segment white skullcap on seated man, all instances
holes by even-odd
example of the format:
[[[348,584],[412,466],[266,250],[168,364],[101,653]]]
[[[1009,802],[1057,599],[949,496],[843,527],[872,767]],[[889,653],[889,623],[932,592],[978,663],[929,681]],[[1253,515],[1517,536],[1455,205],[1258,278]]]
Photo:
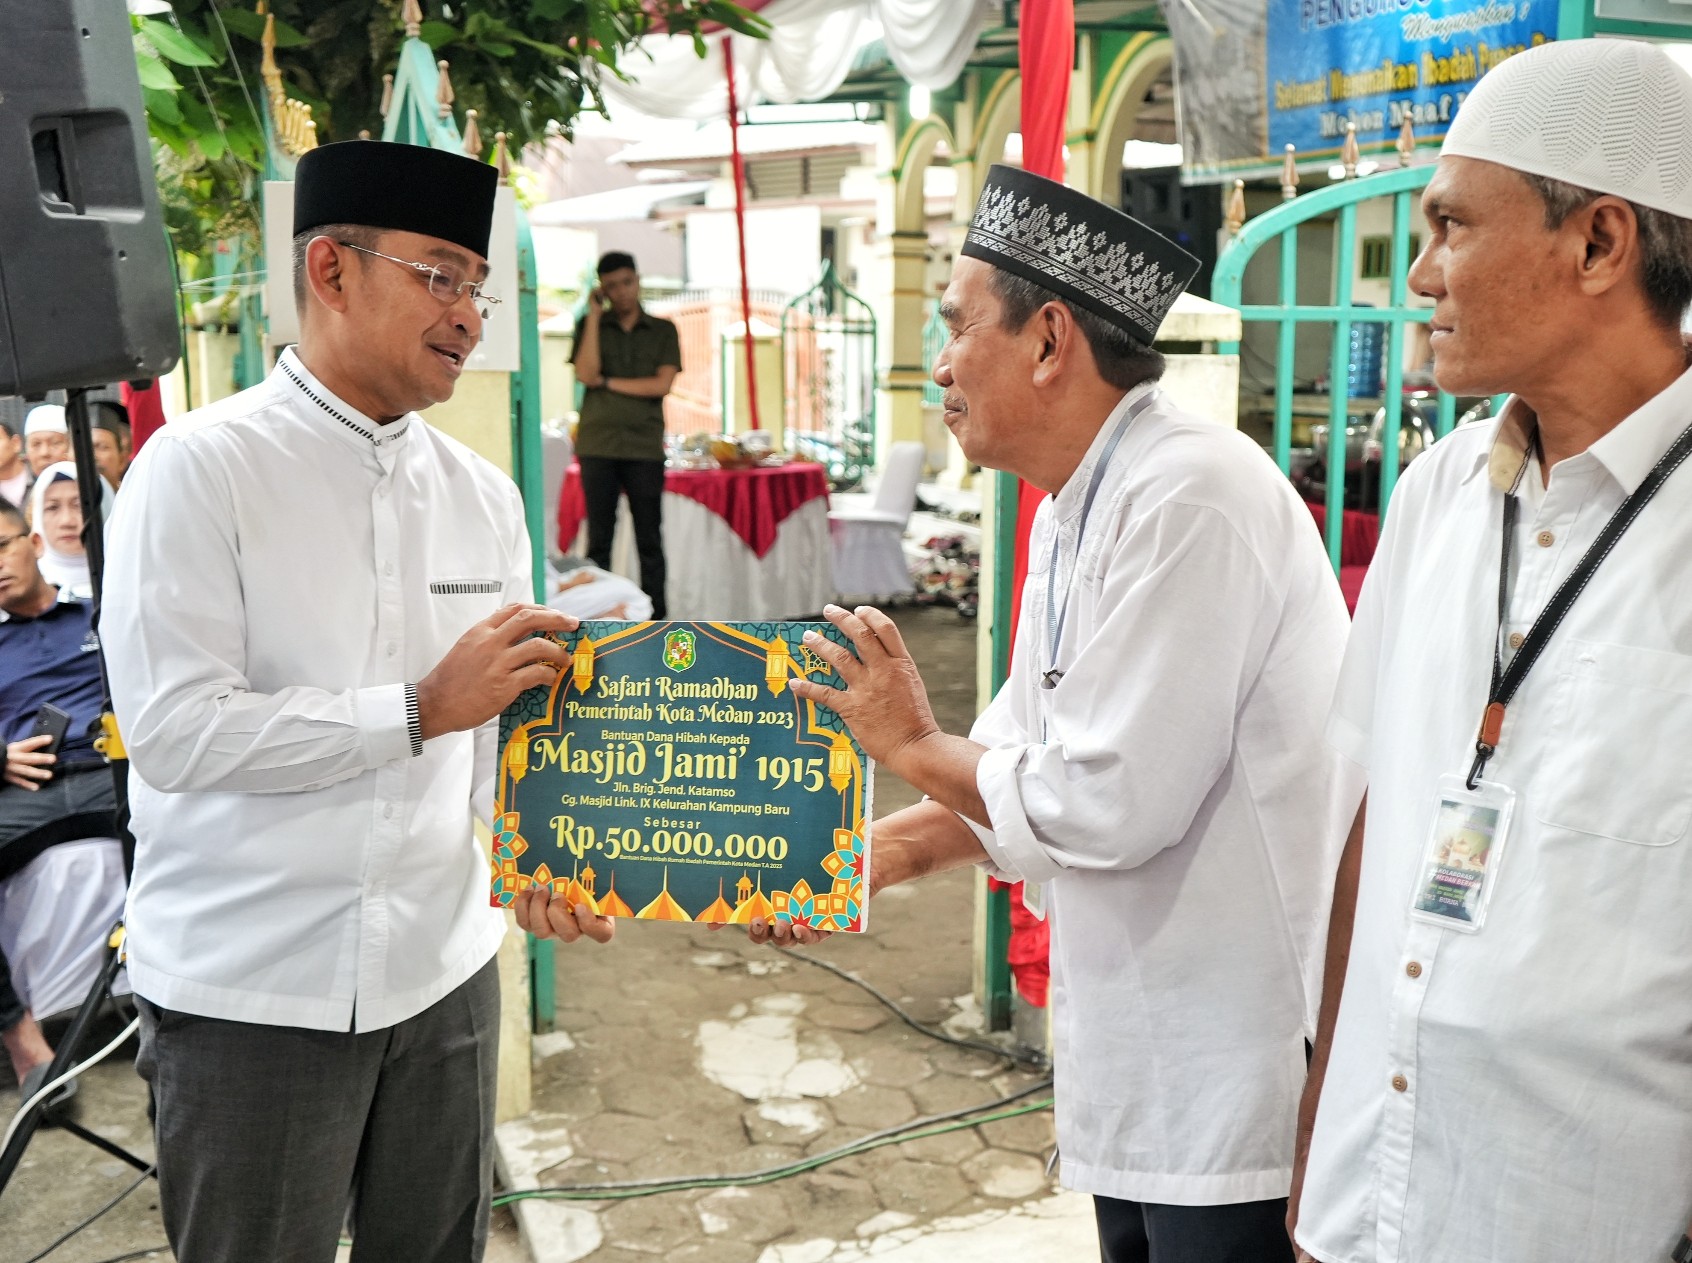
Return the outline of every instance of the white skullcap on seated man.
[[[48,466],[72,459],[65,408],[54,404],[39,404],[27,414],[24,428],[25,456],[34,477],[38,477]]]
[[[1692,788],[1682,763],[1692,739],[1692,592],[1683,578],[1692,525],[1692,375],[1680,327],[1692,298],[1692,81],[1659,47],[1623,40],[1578,40],[1528,49],[1488,73],[1459,110],[1423,199],[1430,234],[1408,280],[1432,304],[1431,341],[1437,385],[1456,395],[1512,395],[1499,418],[1458,430],[1407,471],[1360,599],[1327,738],[1369,778],[1335,886],[1322,1013],[1300,1127],[1301,1166],[1289,1217],[1305,1257],[1328,1263],[1689,1259],[1692,1198],[1692,926],[1684,893],[1692,887]]]
[[[25,436],[38,433],[50,433],[67,434],[68,430],[65,408],[59,405],[49,404],[39,404],[27,414],[25,425]]]

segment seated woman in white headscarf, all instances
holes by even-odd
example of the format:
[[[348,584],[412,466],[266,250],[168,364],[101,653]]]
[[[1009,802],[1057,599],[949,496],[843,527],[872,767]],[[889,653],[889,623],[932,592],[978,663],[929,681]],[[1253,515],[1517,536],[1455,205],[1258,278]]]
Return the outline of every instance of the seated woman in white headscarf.
[[[65,461],[47,467],[35,483],[31,494],[30,519],[32,534],[41,540],[43,548],[39,560],[40,571],[49,583],[79,599],[88,599],[92,594],[92,585],[82,536],[83,518],[79,496],[77,468],[73,462]],[[100,479],[102,519],[108,522],[114,494],[110,485]]]

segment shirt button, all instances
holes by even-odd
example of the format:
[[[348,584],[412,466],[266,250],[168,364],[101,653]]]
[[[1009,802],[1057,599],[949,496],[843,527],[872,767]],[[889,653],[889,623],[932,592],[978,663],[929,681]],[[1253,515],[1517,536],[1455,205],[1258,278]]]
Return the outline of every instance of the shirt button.
[[[1423,967],[1419,962],[1411,961],[1406,965],[1406,972],[1409,977],[1414,978],[1418,978],[1423,973]]]
[[[1408,1080],[1402,1075],[1395,1075],[1391,1081],[1391,1086],[1395,1092],[1403,1093],[1407,1091],[1408,1087]]]
[[[391,658],[395,656],[397,652],[397,645],[391,641],[386,648],[386,655]]]
[[[1537,537],[1537,543],[1542,547],[1549,547],[1553,545],[1555,541],[1555,537],[1553,533],[1549,531],[1541,531]]]
[[[395,574],[396,566],[390,561],[384,565],[384,574],[391,577]]]
[[[384,806],[383,812],[384,818],[391,819],[394,815],[395,809],[392,802]]]
[[[1525,640],[1524,634],[1519,632],[1511,633],[1508,639],[1508,644],[1511,649],[1519,649]]]

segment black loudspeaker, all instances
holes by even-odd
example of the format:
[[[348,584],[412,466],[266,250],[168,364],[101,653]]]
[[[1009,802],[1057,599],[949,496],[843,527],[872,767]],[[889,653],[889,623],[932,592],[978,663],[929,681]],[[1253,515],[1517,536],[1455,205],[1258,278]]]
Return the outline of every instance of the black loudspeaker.
[[[1214,186],[1184,186],[1180,180],[1180,167],[1125,169],[1122,175],[1122,209],[1138,220],[1176,243],[1200,260],[1200,267],[1187,291],[1199,297],[1208,297],[1218,253],[1217,243],[1221,225],[1222,200]]]
[[[123,0],[0,0],[0,395],[20,395],[163,375],[181,354],[170,246],[162,223],[128,14]]]

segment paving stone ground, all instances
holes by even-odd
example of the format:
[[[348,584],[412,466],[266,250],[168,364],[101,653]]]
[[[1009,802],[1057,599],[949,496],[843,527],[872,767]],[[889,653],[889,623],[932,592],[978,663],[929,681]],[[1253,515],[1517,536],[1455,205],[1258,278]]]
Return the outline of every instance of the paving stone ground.
[[[540,1185],[561,1185],[751,1172],[794,1164],[913,1118],[987,1103],[1039,1081],[1002,1058],[946,1046],[917,1033],[848,981],[771,949],[755,949],[736,931],[626,923],[611,946],[559,949],[557,1033],[537,1040],[533,1113],[512,1127]],[[1079,1199],[1056,1197],[1045,1165],[1053,1143],[1049,1111],[877,1149],[769,1183],[628,1199],[546,1204],[532,1242],[535,1259],[625,1263],[818,1263],[864,1257],[982,1259],[989,1238],[1021,1259],[1072,1259],[1088,1231]],[[973,875],[965,871],[885,893],[874,902],[868,935],[834,937],[815,955],[860,975],[922,1020],[968,1034],[971,1027]],[[0,1203],[0,1263],[20,1262],[127,1185],[128,1168],[62,1133],[42,1132]],[[974,627],[946,609],[909,609],[896,614],[945,728],[966,728],[974,710]],[[85,1121],[143,1154],[151,1152],[144,1097],[129,1048],[85,1077]],[[52,1256],[53,1263],[94,1263],[165,1240],[149,1185]],[[510,1210],[497,1211],[488,1263],[514,1263],[528,1257]],[[877,815],[916,800],[909,787],[883,775],[876,788]],[[17,1097],[0,1093],[0,1118],[9,1116]]]

